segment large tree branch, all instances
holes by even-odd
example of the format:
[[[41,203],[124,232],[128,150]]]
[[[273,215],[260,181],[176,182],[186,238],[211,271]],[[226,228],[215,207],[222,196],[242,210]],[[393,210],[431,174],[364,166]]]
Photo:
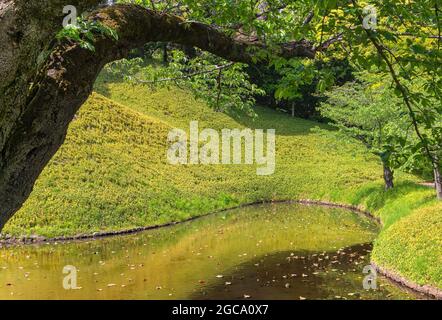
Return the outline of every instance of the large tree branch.
[[[251,63],[255,57],[256,51],[264,49],[269,49],[270,53],[288,58],[295,57],[299,57],[314,58],[315,53],[314,45],[307,41],[294,41],[272,48],[267,48],[259,42],[251,41],[237,39],[226,35],[214,27],[201,23],[192,21],[188,22],[182,18],[177,16],[159,13],[139,6],[129,5],[118,5],[116,6],[108,7],[93,15],[92,18],[97,20],[116,29],[120,38],[117,45],[132,46],[136,43],[141,44],[153,41],[173,42],[178,44],[191,45],[212,53],[228,60],[236,62]]]

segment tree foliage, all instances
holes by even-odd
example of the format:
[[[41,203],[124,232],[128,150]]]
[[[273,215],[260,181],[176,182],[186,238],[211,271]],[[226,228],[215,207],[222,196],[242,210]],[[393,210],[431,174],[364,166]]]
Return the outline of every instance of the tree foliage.
[[[326,93],[328,99],[320,106],[320,111],[323,116],[331,120],[333,125],[338,128],[340,132],[346,136],[361,141],[371,153],[379,157],[385,169],[389,170],[398,168],[404,164],[409,155],[407,151],[414,140],[414,135],[400,99],[398,99],[386,84],[381,82],[349,82],[340,87],[336,87]]]

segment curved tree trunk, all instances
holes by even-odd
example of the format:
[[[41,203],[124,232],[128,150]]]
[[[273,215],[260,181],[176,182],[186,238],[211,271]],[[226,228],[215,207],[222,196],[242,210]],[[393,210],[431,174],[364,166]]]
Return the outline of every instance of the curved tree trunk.
[[[68,42],[57,44],[53,41],[56,32],[61,29],[63,0],[34,1],[18,0],[0,0],[0,230],[4,225],[21,206],[28,197],[38,176],[64,141],[68,126],[75,114],[91,93],[94,81],[104,65],[109,62],[126,57],[130,50],[152,41],[172,42],[184,45],[195,46],[232,61],[247,63],[252,62],[254,53],[265,48],[256,41],[252,43],[230,37],[209,26],[194,22],[187,22],[180,17],[163,14],[134,5],[117,5],[100,9],[90,14],[90,19],[98,20],[116,30],[119,37],[117,41],[103,37],[96,37],[94,52],[80,48],[77,44]],[[301,41],[281,45],[274,54],[286,57],[301,57],[314,58],[315,50],[309,42]],[[71,0],[70,4],[77,6],[79,11],[99,5],[100,1],[94,0]]]

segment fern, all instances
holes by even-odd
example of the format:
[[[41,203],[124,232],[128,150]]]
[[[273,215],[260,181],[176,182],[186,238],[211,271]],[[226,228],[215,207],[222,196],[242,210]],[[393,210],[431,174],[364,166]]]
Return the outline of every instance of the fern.
[[[105,25],[98,21],[93,21],[87,20],[83,17],[79,17],[77,20],[77,24],[75,25],[70,24],[63,28],[56,36],[57,40],[67,39],[76,42],[83,48],[91,51],[95,51],[94,43],[96,39],[96,35],[112,38],[116,41],[118,40],[118,36],[117,32],[113,29]]]

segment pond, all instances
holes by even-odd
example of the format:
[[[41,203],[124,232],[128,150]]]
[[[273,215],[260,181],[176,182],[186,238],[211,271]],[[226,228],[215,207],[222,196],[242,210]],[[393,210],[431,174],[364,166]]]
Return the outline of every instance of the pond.
[[[418,297],[380,277],[377,278],[377,290],[363,290],[363,280],[368,275],[363,273],[364,267],[368,265],[372,242],[378,231],[378,226],[368,218],[347,210],[314,206],[306,206],[290,204],[270,204],[236,209],[208,216],[186,223],[130,235],[110,237],[94,240],[4,247],[0,249],[0,299],[295,299],[414,299]],[[66,290],[63,286],[63,268],[69,264],[77,269],[77,289]]]

